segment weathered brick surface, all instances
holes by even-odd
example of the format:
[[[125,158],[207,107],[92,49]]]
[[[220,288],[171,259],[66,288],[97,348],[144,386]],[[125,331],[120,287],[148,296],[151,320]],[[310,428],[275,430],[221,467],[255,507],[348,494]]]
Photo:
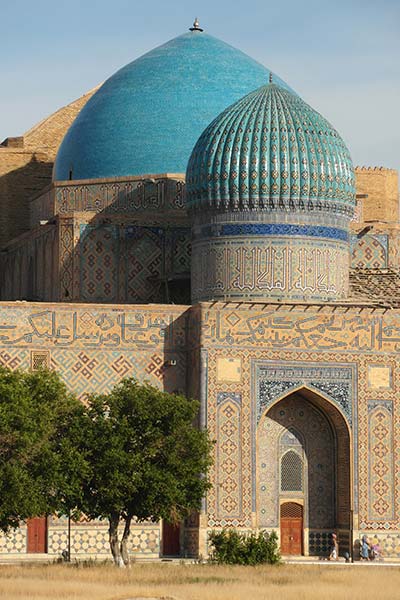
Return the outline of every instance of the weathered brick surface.
[[[386,169],[382,167],[356,167],[355,171],[356,175],[356,185],[357,195],[367,195],[367,197],[361,199],[362,205],[362,222],[374,221],[398,222],[399,218],[399,207],[398,174],[396,170]]]
[[[54,160],[59,146],[66,132],[80,111],[89,99],[98,88],[98,86],[68,105],[60,109],[40,122],[24,134],[24,148],[34,150],[38,148],[46,149],[48,156]]]
[[[2,208],[0,215],[0,248],[9,241],[29,229],[29,198],[38,193],[51,182],[53,164],[57,150],[66,132],[81,109],[96,90],[92,90],[77,100],[59,110],[18,138],[6,138],[4,145],[0,145],[0,204]]]

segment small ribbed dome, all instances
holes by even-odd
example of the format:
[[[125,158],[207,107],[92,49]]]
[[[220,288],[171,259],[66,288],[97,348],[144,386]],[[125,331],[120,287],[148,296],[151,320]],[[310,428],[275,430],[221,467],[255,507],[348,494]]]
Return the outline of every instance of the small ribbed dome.
[[[189,208],[194,210],[207,207],[211,209],[270,210],[275,208],[298,209],[314,209],[352,215],[354,208],[354,173],[350,155],[342,139],[329,122],[296,95],[279,85],[270,83],[249,94],[226,109],[203,132],[192,152],[187,171],[187,197]]]
[[[193,150],[187,169],[187,198],[192,227],[192,301],[227,300],[267,300],[273,298],[308,301],[335,300],[346,297],[348,289],[349,253],[349,223],[354,211],[355,193],[353,164],[344,142],[328,122],[296,95],[276,84],[270,82],[223,111],[204,131]]]
[[[69,130],[62,143],[57,156],[54,171],[54,180],[101,178],[160,173],[184,173],[193,146],[204,128],[227,106],[264,83],[268,78],[269,70],[242,52],[198,29],[194,29],[149,52],[118,71],[104,83],[83,109]]]

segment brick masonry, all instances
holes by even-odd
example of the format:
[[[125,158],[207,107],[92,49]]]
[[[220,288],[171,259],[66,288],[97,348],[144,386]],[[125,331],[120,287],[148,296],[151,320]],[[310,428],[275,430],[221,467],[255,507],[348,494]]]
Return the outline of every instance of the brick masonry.
[[[206,500],[199,528],[190,523],[184,532],[182,552],[205,554],[207,533],[212,527],[233,526],[247,530],[261,526],[267,517],[262,511],[272,502],[274,515],[279,494],[263,499],[268,490],[261,490],[261,425],[273,406],[279,412],[281,399],[299,397],[315,411],[316,423],[331,423],[336,441],[336,462],[341,465],[341,475],[335,489],[335,527],[341,532],[343,548],[348,541],[350,509],[353,513],[354,540],[365,532],[380,539],[387,557],[400,558],[397,541],[400,529],[399,464],[400,385],[397,372],[400,322],[400,310],[366,306],[245,303],[206,303],[190,307],[163,305],[146,306],[70,304],[0,303],[0,362],[8,367],[29,369],[40,359],[59,371],[68,386],[83,399],[87,393],[107,391],[124,376],[134,376],[171,392],[177,389],[198,396],[202,401],[201,419],[217,442],[211,479],[215,483]],[[75,528],[74,549],[91,553],[105,547],[105,529],[98,524],[91,529],[87,524]],[[156,554],[160,552],[160,535],[142,527],[134,532],[133,545],[138,553]],[[310,522],[305,531],[306,551],[313,552],[320,547],[333,523]],[[53,522],[49,526],[49,548],[60,549],[65,541],[65,525]],[[14,540],[2,542],[3,552],[22,552],[24,532],[22,528]],[[275,518],[267,527],[280,528]],[[170,359],[176,360],[176,366],[168,366]]]

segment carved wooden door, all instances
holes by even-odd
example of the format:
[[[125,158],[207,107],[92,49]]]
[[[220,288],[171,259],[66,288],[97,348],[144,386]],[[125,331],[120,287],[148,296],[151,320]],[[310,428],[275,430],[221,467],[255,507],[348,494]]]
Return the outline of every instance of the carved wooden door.
[[[165,556],[180,556],[180,526],[171,524],[164,520],[162,529],[163,533],[163,544],[162,542],[163,554]]]
[[[301,555],[303,550],[302,546],[303,532],[303,510],[301,505],[293,502],[289,502],[281,505],[280,533],[281,533],[281,553],[284,555]]]
[[[37,517],[27,520],[27,553],[47,553],[47,517]]]

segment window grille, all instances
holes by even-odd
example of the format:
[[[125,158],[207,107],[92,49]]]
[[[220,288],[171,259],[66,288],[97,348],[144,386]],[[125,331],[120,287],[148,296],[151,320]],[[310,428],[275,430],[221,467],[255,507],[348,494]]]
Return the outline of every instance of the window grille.
[[[37,371],[43,369],[50,369],[50,352],[46,351],[31,351],[31,367],[32,371]]]
[[[301,505],[297,503],[292,502],[288,502],[281,505],[281,518],[302,518],[303,514],[303,509]]]
[[[281,492],[299,492],[303,491],[303,462],[300,456],[295,451],[288,451],[283,456],[281,460]]]

